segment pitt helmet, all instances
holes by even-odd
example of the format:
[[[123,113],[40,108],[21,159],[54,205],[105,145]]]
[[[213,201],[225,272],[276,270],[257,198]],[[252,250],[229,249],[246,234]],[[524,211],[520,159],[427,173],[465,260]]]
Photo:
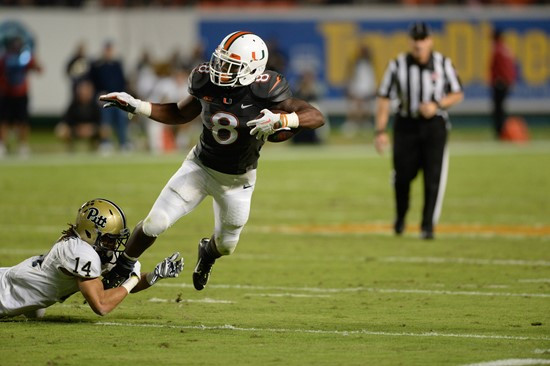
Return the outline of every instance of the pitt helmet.
[[[239,31],[230,34],[224,38],[220,44],[213,53],[209,65],[211,82],[218,86],[231,87],[248,85],[254,82],[257,76],[261,75],[265,70],[268,58],[268,50],[264,41],[259,37],[249,32]]]
[[[75,225],[73,227],[74,232],[83,240],[92,246],[100,256],[102,263],[105,263],[115,258],[124,250],[119,248],[124,245],[128,239],[130,232],[127,226],[125,216],[122,210],[114,203],[106,199],[94,199],[83,204],[78,211]]]

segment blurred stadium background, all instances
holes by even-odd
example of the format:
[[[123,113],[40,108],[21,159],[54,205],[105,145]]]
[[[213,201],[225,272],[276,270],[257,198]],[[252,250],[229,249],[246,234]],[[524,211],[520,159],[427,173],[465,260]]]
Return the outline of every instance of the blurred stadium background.
[[[434,31],[435,48],[451,58],[455,64],[465,88],[466,101],[450,111],[454,127],[477,126],[485,128],[489,138],[491,103],[488,82],[492,30],[503,30],[506,43],[517,60],[518,80],[508,101],[509,114],[523,118],[530,127],[550,128],[550,7],[546,1],[517,0],[483,1],[408,0],[396,1],[333,1],[311,0],[261,1],[109,0],[95,1],[73,0],[0,0],[0,33],[16,24],[25,28],[33,42],[33,52],[43,67],[43,74],[30,76],[30,113],[33,132],[51,131],[62,116],[71,100],[70,83],[66,74],[66,65],[80,43],[84,43],[89,59],[98,58],[106,40],[114,43],[117,56],[122,61],[130,92],[135,92],[138,67],[145,51],[156,65],[156,71],[162,74],[162,65],[177,59],[191,68],[196,60],[206,59],[225,34],[240,29],[253,31],[268,41],[274,59],[295,88],[306,72],[315,78],[318,105],[329,117],[333,132],[343,123],[348,108],[346,92],[352,72],[353,61],[362,45],[369,47],[376,80],[380,79],[389,59],[408,48],[407,27],[412,21],[423,20],[430,24]]]

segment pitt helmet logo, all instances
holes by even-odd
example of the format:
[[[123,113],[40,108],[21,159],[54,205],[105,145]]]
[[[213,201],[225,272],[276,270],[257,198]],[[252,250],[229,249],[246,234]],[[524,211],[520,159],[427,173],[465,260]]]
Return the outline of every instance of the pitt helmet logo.
[[[259,58],[256,57],[256,52],[252,52],[252,60],[257,61],[261,60],[265,58],[265,52],[263,49],[261,52],[261,57]]]
[[[88,214],[86,218],[92,222],[96,225],[102,228],[106,228],[107,219],[105,216],[99,215],[99,211],[96,207],[92,207],[88,209]]]

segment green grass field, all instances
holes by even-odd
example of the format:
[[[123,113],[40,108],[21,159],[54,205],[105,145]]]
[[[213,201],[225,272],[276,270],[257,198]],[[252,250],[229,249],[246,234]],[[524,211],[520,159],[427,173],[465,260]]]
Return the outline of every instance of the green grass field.
[[[213,223],[211,200],[207,200],[195,211],[175,224],[141,258],[144,270],[150,269],[161,259],[178,249],[187,261],[181,277],[161,282],[149,290],[130,296],[106,317],[97,317],[78,294],[48,309],[44,320],[28,321],[22,317],[0,320],[0,365],[461,365],[512,359],[531,359],[534,365],[550,363],[550,141],[542,139],[523,146],[459,139],[451,143],[450,173],[440,228],[435,241],[420,241],[417,231],[421,204],[421,180],[415,180],[408,230],[404,237],[393,237],[390,228],[393,211],[389,156],[377,157],[371,145],[327,146],[300,148],[283,144],[266,146],[261,160],[251,215],[236,252],[216,263],[209,286],[203,292],[193,290],[191,278],[199,238],[211,235]],[[0,266],[9,266],[48,249],[84,201],[96,197],[110,198],[123,207],[132,226],[145,216],[167,180],[180,165],[183,155],[157,157],[142,155],[104,157],[90,155],[47,154],[24,160],[12,158],[0,162]],[[501,361],[494,365],[516,365],[510,361]]]

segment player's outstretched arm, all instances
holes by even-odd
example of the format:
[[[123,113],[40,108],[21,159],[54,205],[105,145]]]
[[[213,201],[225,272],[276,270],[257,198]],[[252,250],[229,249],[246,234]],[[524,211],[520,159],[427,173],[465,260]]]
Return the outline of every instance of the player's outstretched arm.
[[[160,280],[166,278],[176,278],[183,269],[184,265],[184,258],[179,258],[179,252],[176,252],[159,263],[156,266],[152,272],[142,274],[139,283],[133,288],[131,292],[133,293],[141,291],[150,287]]]
[[[159,262],[152,272],[146,273],[140,275],[140,265],[138,260],[128,280],[119,287],[105,290],[102,282],[99,278],[87,279],[77,277],[79,289],[90,306],[95,313],[102,316],[107,314],[117,307],[130,292],[134,293],[150,287],[160,280],[166,278],[173,278],[178,277],[179,273],[183,270],[184,264],[183,258],[179,258],[179,251]]]
[[[165,124],[174,125],[184,124],[189,122],[196,118],[200,113],[202,108],[200,103],[195,97],[190,97],[178,103],[168,103],[160,104],[139,100],[124,92],[113,92],[108,94],[100,96],[98,100],[106,102],[103,106],[103,108],[115,107],[120,109],[129,113],[129,118],[136,114],[140,114]]]
[[[120,287],[112,288],[105,290],[102,281],[98,278],[89,278],[76,277],[79,289],[89,305],[95,313],[102,316],[107,314],[117,307],[120,303],[140,281],[141,274],[140,276],[141,264],[137,260],[129,277]]]
[[[77,280],[80,291],[93,311],[97,314],[101,316],[105,315],[112,311],[128,295],[129,291],[124,287],[120,287],[104,290],[103,283],[99,278],[89,279],[78,278]],[[135,282],[138,282],[137,277],[135,277]]]
[[[325,122],[323,114],[316,108],[307,102],[303,100],[295,98],[289,98],[269,109],[278,109],[283,110],[289,113],[296,113],[298,120],[298,127],[306,129],[315,129],[323,126]],[[290,125],[289,125],[289,127],[295,127]]]

